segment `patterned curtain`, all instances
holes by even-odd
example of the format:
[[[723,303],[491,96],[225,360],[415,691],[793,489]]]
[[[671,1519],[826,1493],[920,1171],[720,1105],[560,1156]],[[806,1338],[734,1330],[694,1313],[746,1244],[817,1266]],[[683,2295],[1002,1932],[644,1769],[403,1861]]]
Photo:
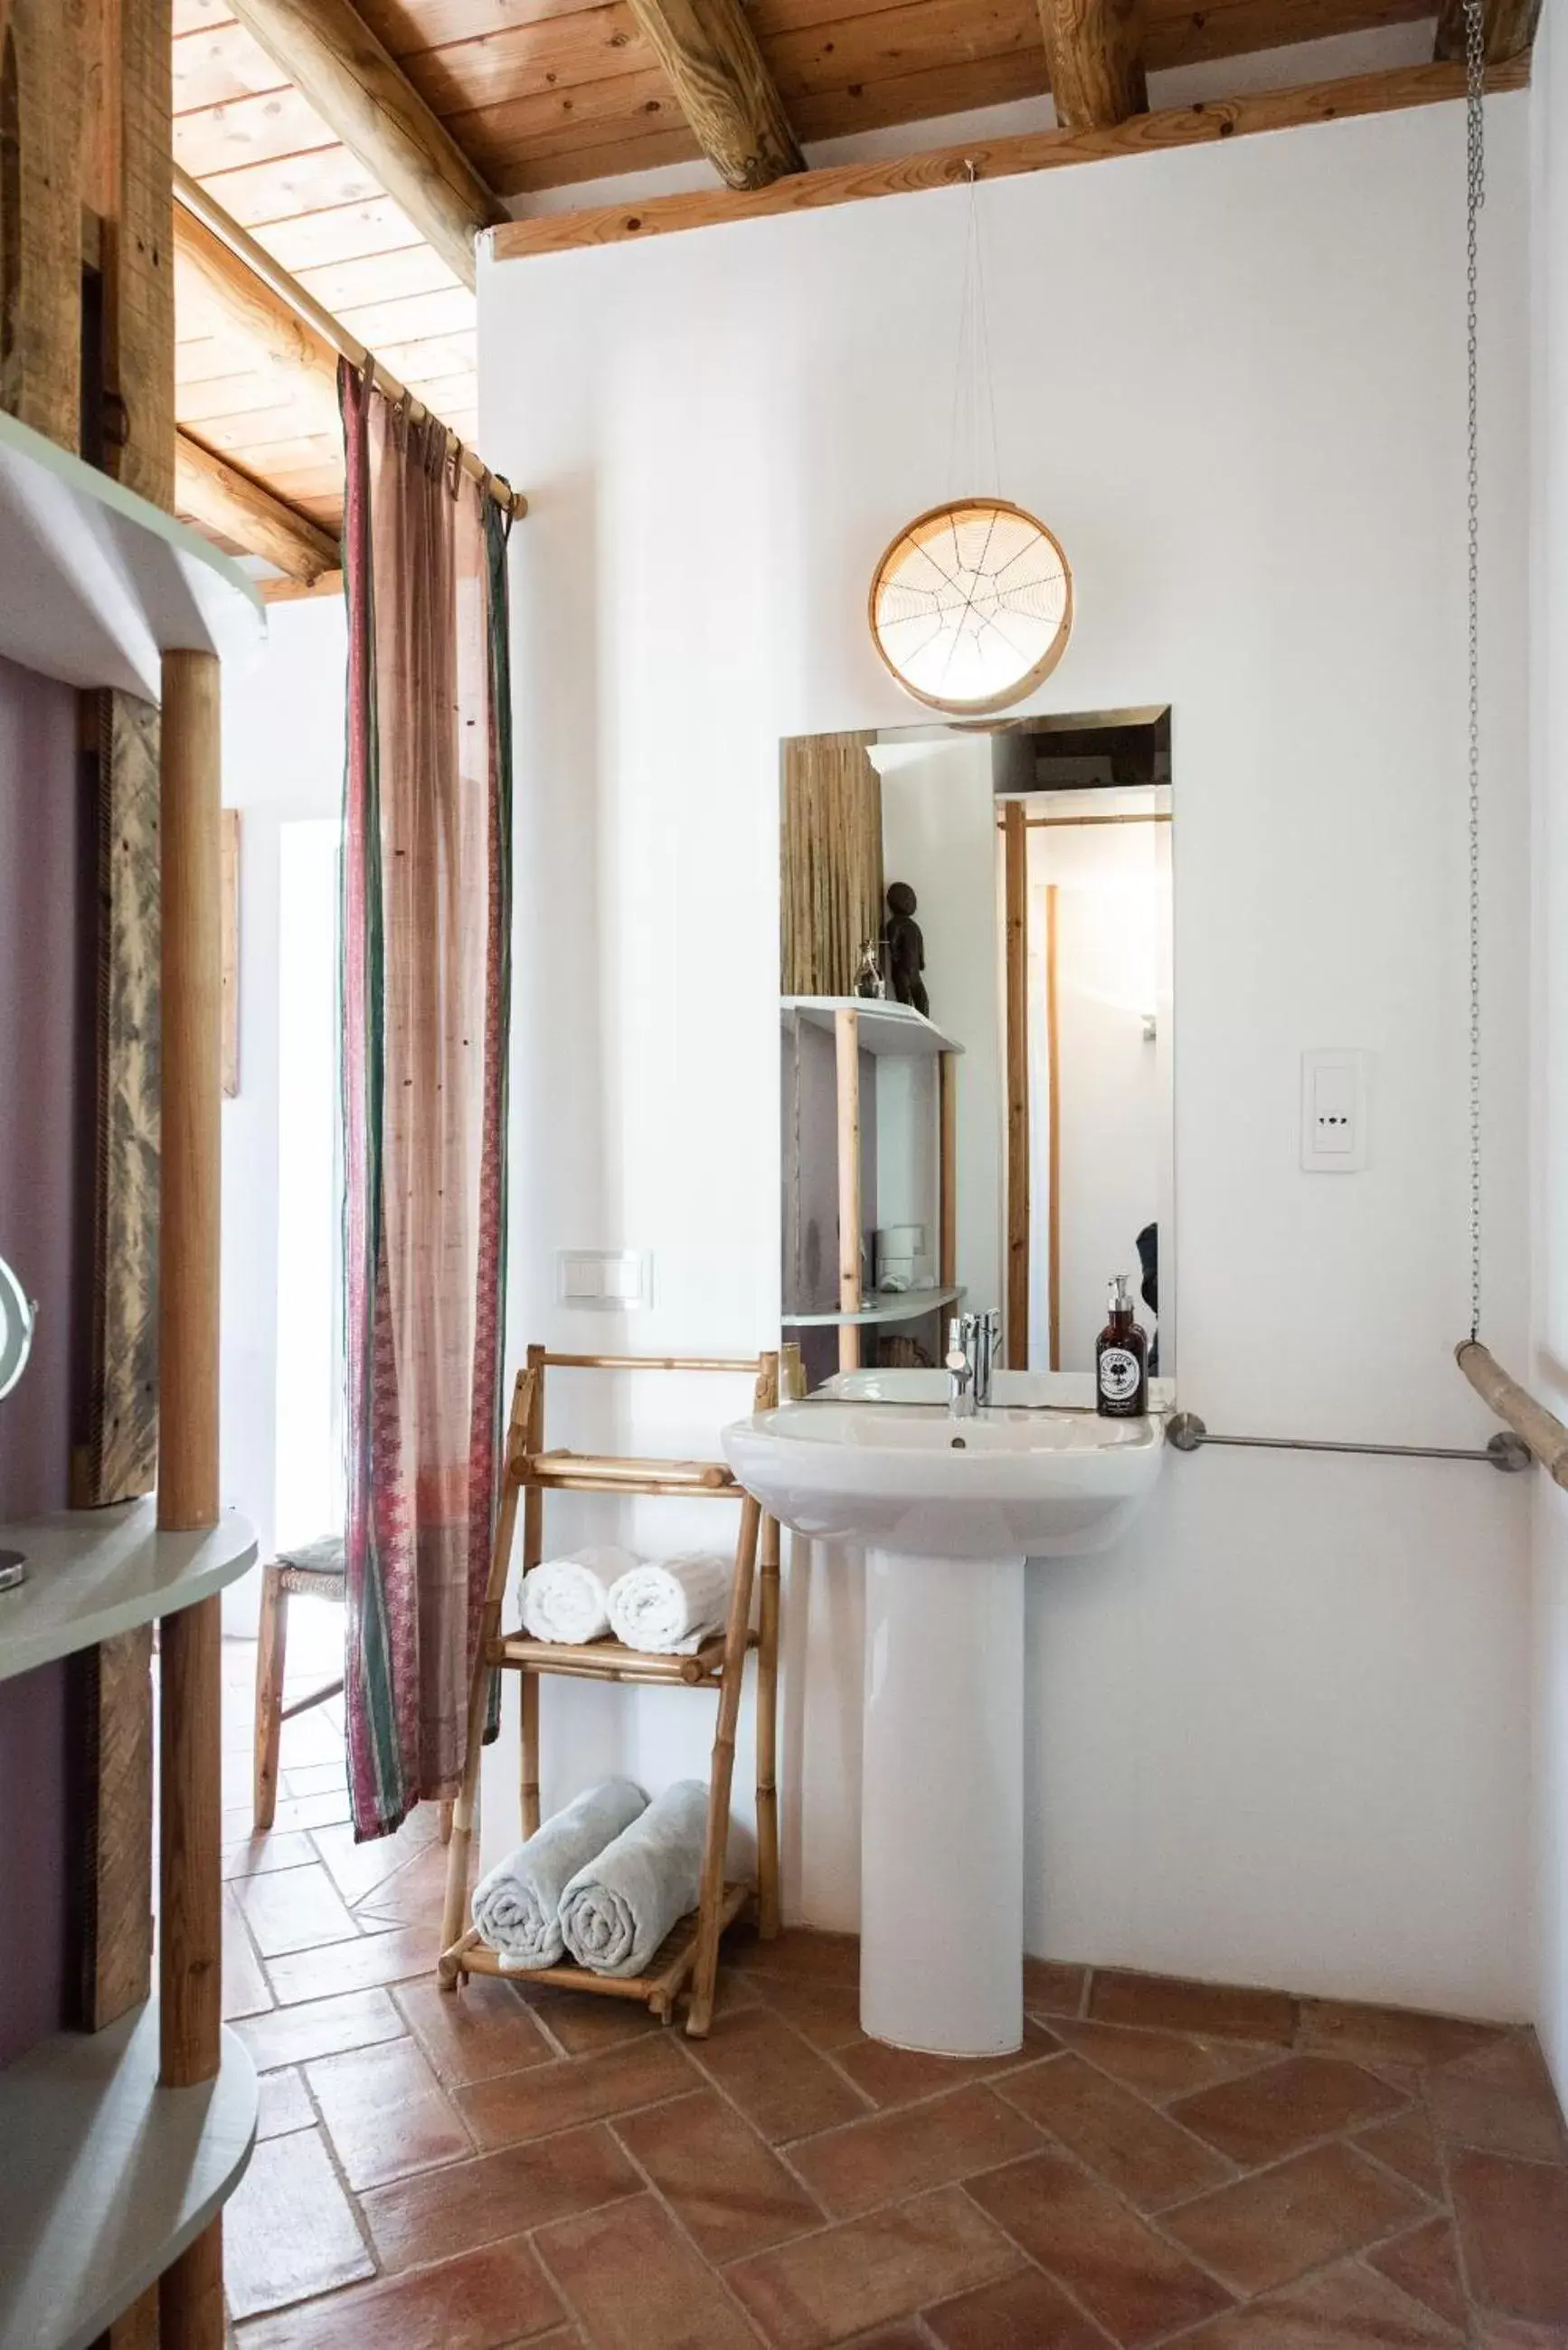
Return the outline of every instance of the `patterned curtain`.
[[[453,1796],[463,1769],[469,1676],[488,1563],[499,1470],[511,896],[511,760],[504,515],[487,490],[456,465],[444,427],[391,402],[369,377],[342,364],[338,378],[348,456],[344,540],[349,649],[343,941],[346,1323],[348,1364],[347,1682],[350,1788],[357,1836],[391,1834],[415,1803]]]

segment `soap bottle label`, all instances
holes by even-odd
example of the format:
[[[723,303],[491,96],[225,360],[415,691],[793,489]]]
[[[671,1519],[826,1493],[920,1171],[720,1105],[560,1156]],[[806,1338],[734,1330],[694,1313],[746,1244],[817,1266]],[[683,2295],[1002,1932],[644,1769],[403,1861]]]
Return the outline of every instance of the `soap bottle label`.
[[[1127,1348],[1112,1345],[1104,1348],[1099,1357],[1099,1379],[1101,1394],[1109,1403],[1128,1404],[1137,1397],[1142,1378],[1142,1368],[1137,1356]]]

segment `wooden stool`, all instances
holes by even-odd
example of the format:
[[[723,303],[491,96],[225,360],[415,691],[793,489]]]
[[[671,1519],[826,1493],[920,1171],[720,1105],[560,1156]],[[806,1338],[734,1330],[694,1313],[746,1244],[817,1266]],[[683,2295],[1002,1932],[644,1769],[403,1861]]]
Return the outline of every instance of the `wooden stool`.
[[[257,1834],[271,1828],[275,1817],[281,1726],[284,1721],[311,1709],[343,1691],[341,1677],[290,1705],[283,1705],[288,1599],[291,1594],[343,1602],[347,1592],[343,1538],[326,1537],[285,1555],[265,1568],[258,1644],[254,1728],[254,1827]]]

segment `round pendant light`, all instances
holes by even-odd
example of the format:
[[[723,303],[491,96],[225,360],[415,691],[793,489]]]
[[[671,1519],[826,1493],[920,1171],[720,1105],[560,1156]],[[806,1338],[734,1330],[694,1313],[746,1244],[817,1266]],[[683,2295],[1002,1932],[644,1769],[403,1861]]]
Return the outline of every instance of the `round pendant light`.
[[[927,705],[959,714],[981,714],[1003,708],[1024,697],[1052,672],[1066,649],[1073,621],[1073,587],[1065,554],[1051,531],[1023,509],[997,497],[955,500],[923,514],[898,535],[877,566],[869,595],[869,625],[879,656],[904,690]]]

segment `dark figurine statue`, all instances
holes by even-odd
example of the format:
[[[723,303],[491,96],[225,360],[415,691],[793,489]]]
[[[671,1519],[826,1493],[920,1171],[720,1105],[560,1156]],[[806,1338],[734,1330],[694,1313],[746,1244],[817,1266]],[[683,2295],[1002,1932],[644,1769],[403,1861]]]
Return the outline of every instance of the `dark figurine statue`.
[[[923,935],[914,917],[918,901],[914,889],[900,881],[888,885],[885,897],[888,911],[883,931],[890,990],[894,999],[929,1016],[929,997],[921,974],[924,968]]]

